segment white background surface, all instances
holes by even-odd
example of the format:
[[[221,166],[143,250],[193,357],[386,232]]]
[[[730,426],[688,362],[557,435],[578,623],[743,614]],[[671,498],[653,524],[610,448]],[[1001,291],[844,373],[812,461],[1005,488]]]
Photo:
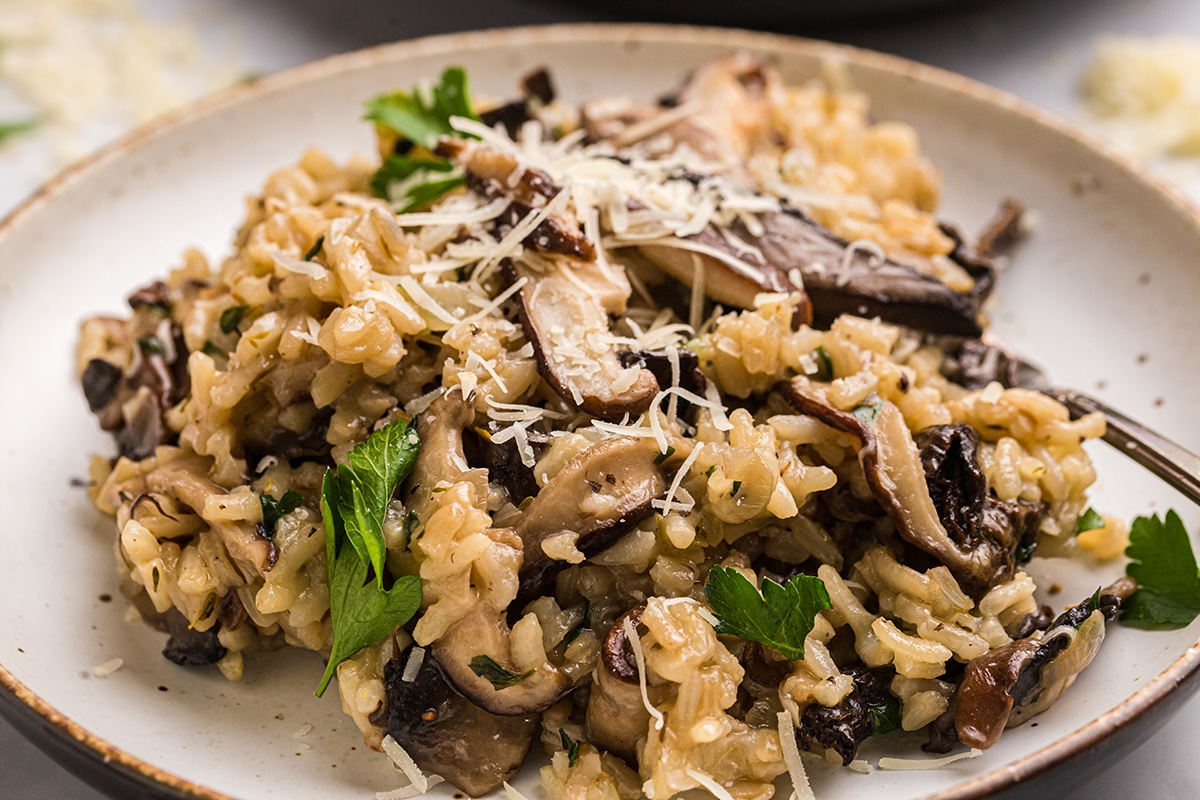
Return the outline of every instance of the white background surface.
[[[1088,124],[1076,98],[1076,85],[1098,37],[1108,34],[1185,35],[1200,41],[1200,3],[1195,0],[1000,0],[986,4],[965,0],[950,0],[947,12],[856,28],[797,28],[791,32],[853,43],[947,68],[1005,89],[1074,121]],[[141,0],[142,6],[157,16],[201,19],[202,41],[215,52],[232,53],[248,71],[269,72],[330,54],[397,39],[448,31],[521,24],[616,19],[582,4],[488,0],[424,0],[418,3],[401,0],[340,0]],[[1059,800],[1098,800],[1138,798],[1186,798],[1200,796],[1200,763],[1195,748],[1200,739],[1200,700],[1187,703],[1175,719],[1128,758],[1063,796]],[[101,795],[64,772],[0,720],[0,800],[101,800]],[[42,168],[17,159],[18,147],[0,151],[0,215],[8,211],[35,187]],[[1200,180],[1186,180],[1187,166],[1170,172],[1194,196],[1200,196]]]

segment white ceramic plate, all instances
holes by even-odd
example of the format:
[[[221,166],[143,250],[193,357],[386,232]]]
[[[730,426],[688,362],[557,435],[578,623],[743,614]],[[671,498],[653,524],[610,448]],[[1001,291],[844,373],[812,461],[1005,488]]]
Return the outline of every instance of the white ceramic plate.
[[[1038,227],[1001,279],[993,329],[1019,351],[1034,356],[1062,383],[1096,391],[1115,405],[1200,450],[1200,427],[1193,400],[1200,391],[1200,318],[1193,308],[1200,295],[1200,227],[1187,205],[1140,172],[1007,96],[951,75],[878,54],[766,35],[686,28],[578,26],[457,35],[390,46],[319,62],[232,92],[151,126],[56,180],[0,226],[0,413],[6,432],[0,454],[1,540],[6,570],[0,601],[0,709],[67,764],[119,796],[357,800],[399,783],[386,759],[367,752],[333,693],[318,701],[311,693],[323,666],[315,653],[285,652],[253,659],[242,683],[228,683],[214,670],[181,669],[159,656],[164,637],[127,620],[124,601],[99,599],[115,592],[111,521],[100,517],[70,480],[84,475],[89,452],[111,452],[111,443],[98,431],[73,380],[72,355],[78,321],[89,313],[122,311],[126,294],[177,263],[183,247],[196,244],[217,258],[225,253],[245,197],[275,168],[293,162],[311,144],[343,157],[372,149],[371,130],[360,121],[362,101],[381,91],[411,85],[453,63],[466,66],[478,93],[507,97],[524,70],[548,64],[568,101],[617,92],[650,99],[704,60],[739,49],[766,54],[791,81],[816,74],[822,57],[845,61],[854,84],[871,96],[876,117],[911,122],[945,177],[944,217],[977,230],[1003,196],[1017,197],[1037,213]],[[1114,627],[1096,663],[1038,724],[1013,730],[982,757],[930,772],[860,774],[814,767],[812,778],[819,798],[977,797],[1032,777],[1066,780],[1092,756],[1110,760],[1140,733],[1163,722],[1200,662],[1196,626],[1174,633],[1147,633]],[[1197,531],[1197,512],[1146,474],[1099,446],[1095,505],[1126,516],[1176,505]],[[1078,601],[1120,570],[1037,563],[1039,582],[1064,584],[1053,605]],[[868,759],[918,744],[893,735],[863,750]],[[125,667],[106,678],[93,678],[90,669],[119,656]],[[535,797],[536,772],[528,768],[518,783]]]

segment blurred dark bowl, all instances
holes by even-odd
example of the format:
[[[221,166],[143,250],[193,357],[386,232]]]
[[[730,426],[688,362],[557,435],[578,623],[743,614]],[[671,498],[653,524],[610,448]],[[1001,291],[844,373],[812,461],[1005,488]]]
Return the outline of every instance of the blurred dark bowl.
[[[810,26],[871,26],[929,14],[956,6],[964,10],[992,4],[993,0],[972,0],[966,3],[954,0],[611,0],[582,3],[577,0],[560,0],[578,8],[585,6],[611,13],[616,12],[649,21],[675,22],[773,30],[780,32],[798,32]]]

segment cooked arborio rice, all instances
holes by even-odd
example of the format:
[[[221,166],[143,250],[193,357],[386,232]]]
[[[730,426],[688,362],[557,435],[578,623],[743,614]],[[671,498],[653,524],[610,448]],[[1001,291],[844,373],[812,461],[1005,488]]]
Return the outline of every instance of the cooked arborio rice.
[[[77,364],[91,408],[117,439],[120,457],[93,457],[91,498],[117,525],[116,553],[124,588],[145,618],[172,633],[164,655],[184,665],[215,664],[231,681],[254,669],[254,652],[287,644],[328,654],[333,643],[321,479],[357,444],[393,420],[413,420],[422,448],[382,522],[389,577],[419,576],[424,600],[414,621],[350,655],[336,670],[342,704],[372,748],[387,748],[419,791],[433,772],[473,795],[495,790],[518,769],[535,738],[550,756],[541,785],[554,800],[667,799],[694,787],[741,800],[772,797],[776,776],[804,777],[798,749],[862,769],[857,746],[887,729],[929,730],[931,751],[991,747],[1003,729],[1045,709],[1093,657],[1122,586],[1055,619],[1022,567],[1035,549],[1069,555],[1094,471],[1081,444],[1105,431],[1098,414],[1073,421],[1055,400],[1008,384],[1006,354],[978,340],[992,265],[934,218],[939,179],[905,124],[869,122],[864,96],[811,83],[789,87],[759,61],[736,56],[701,67],[661,108],[606,98],[574,110],[552,99],[544,74],[526,80],[527,100],[476,120],[454,115],[436,145],[379,122],[382,156],[439,162],[435,178],[466,176],[440,195],[412,202],[413,179],[377,180],[375,159],[338,164],[316,149],[269,177],[220,265],[191,250],[167,276],[131,295],[132,316],[83,322]],[[809,575],[829,596],[792,659],[772,644],[731,635],[704,590],[716,568],[755,587]]]

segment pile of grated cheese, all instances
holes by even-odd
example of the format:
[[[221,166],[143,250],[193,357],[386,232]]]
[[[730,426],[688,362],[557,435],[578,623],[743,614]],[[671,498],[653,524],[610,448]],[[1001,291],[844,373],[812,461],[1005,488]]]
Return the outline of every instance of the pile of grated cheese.
[[[35,134],[49,141],[51,168],[57,168],[85,154],[97,143],[209,91],[234,83],[245,71],[230,59],[214,60],[204,52],[191,24],[150,19],[136,0],[3,0],[0,4],[0,89],[5,95],[3,122],[37,119]]]
[[[1200,42],[1178,37],[1144,38],[1123,37],[1103,39],[1098,43],[1094,57],[1081,82],[1081,92],[1085,107],[1101,122],[1102,130],[1121,146],[1144,158],[1200,156]]]

